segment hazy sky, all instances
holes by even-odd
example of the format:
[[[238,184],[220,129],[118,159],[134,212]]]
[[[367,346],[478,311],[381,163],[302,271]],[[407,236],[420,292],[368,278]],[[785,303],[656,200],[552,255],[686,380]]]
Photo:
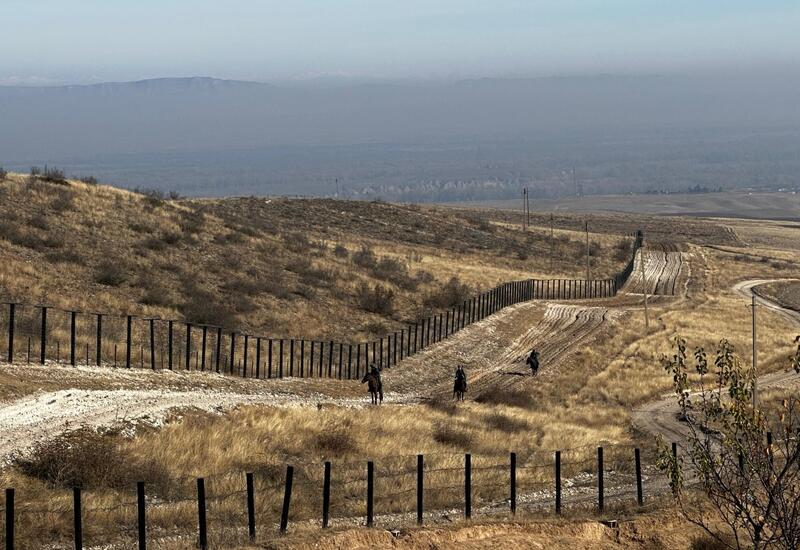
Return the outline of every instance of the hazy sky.
[[[277,1],[209,0],[0,0],[0,83],[42,83],[129,80],[152,77],[200,75],[259,80],[294,79],[325,75],[390,78],[429,78],[477,76],[530,76],[554,74],[672,72],[771,65],[796,66],[800,55],[800,0],[287,0]]]

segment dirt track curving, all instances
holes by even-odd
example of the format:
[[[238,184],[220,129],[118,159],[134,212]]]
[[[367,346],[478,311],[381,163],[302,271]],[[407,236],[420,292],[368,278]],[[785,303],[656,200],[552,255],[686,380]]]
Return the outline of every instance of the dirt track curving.
[[[579,345],[588,342],[596,330],[611,317],[616,317],[620,313],[601,307],[584,307],[554,303],[547,305],[542,321],[520,336],[499,356],[493,370],[479,373],[472,378],[473,387],[478,391],[506,387],[515,383],[519,376],[527,376],[531,373],[525,361],[531,350],[536,349],[540,354],[540,369],[537,376],[553,376],[567,356],[578,349]]]
[[[673,246],[659,243],[641,250],[644,257],[644,266],[646,285],[643,285],[641,270],[641,255],[637,254],[632,274],[624,290],[632,294],[642,294],[644,288],[648,294],[655,295],[672,296],[676,294],[676,286],[683,264],[683,254]]]
[[[674,395],[670,395],[633,410],[632,421],[633,425],[638,429],[653,435],[661,435],[668,441],[683,442],[688,434],[688,430],[684,422],[680,421],[679,414],[680,410]],[[800,376],[793,371],[772,373],[758,377],[758,384],[759,388],[800,384]],[[776,312],[800,324],[800,312],[789,310],[776,303],[756,295],[757,304]],[[757,279],[740,282],[736,284],[733,289],[744,298],[751,298],[753,294],[752,288],[762,284],[774,282],[774,280]]]

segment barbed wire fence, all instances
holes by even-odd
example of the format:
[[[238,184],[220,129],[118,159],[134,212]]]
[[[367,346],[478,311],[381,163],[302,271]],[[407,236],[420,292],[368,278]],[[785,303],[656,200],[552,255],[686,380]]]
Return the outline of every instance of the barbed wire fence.
[[[523,453],[490,454],[430,453],[423,455],[393,455],[376,460],[298,461],[284,467],[272,466],[193,477],[174,478],[153,483],[139,482],[128,490],[75,489],[7,489],[0,512],[6,518],[0,539],[6,548],[74,547],[139,548],[168,541],[179,541],[205,548],[265,540],[301,529],[366,526],[390,529],[468,519],[577,514],[606,519],[619,512],[656,509],[670,492],[670,479],[657,468],[657,449],[618,444],[595,447],[588,445],[555,451],[536,450]]]

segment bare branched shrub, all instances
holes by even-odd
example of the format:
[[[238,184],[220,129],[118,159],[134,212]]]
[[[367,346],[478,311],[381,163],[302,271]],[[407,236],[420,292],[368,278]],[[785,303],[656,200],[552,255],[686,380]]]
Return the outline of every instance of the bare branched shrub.
[[[424,298],[423,302],[425,306],[433,308],[445,308],[454,307],[462,303],[472,295],[472,289],[467,285],[462,283],[458,278],[454,276],[446,283],[438,289],[432,291]]]
[[[471,433],[448,423],[442,422],[437,422],[434,426],[433,439],[439,443],[459,448],[463,450],[469,450],[473,442],[473,437]]]
[[[316,436],[315,445],[317,449],[326,456],[331,457],[340,457],[349,453],[354,452],[357,448],[356,441],[353,432],[352,422],[348,419],[343,419],[338,421],[329,421],[325,423],[320,433]]]
[[[391,315],[394,310],[394,294],[392,290],[385,287],[383,285],[377,284],[371,287],[365,283],[361,283],[357,290],[356,297],[361,308],[369,312],[385,315]]]
[[[675,338],[676,353],[662,359],[663,368],[672,376],[675,396],[688,433],[684,451],[676,456],[665,442],[659,437],[659,464],[668,474],[675,497],[685,518],[705,530],[708,535],[722,543],[730,539],[733,547],[758,549],[767,548],[795,549],[800,547],[800,445],[797,435],[800,431],[800,401],[789,392],[776,412],[771,410],[763,403],[755,401],[756,379],[751,368],[744,366],[733,346],[726,339],[720,342],[711,360],[702,347],[689,354],[684,339]],[[700,508],[684,487],[694,481],[701,489],[704,501]],[[800,342],[790,361],[791,368],[800,374]],[[700,390],[692,392],[689,374],[700,376]],[[728,533],[720,533],[719,525],[726,526]],[[715,512],[713,520],[707,513],[709,509]]]
[[[346,258],[349,256],[349,252],[347,248],[341,244],[338,244],[334,247],[333,252],[335,257],[340,258]]]
[[[97,267],[95,274],[95,282],[102,285],[115,287],[119,286],[128,280],[128,275],[127,270],[117,263],[112,261],[105,261]]]
[[[491,428],[507,433],[517,433],[529,430],[530,426],[527,421],[519,419],[500,413],[492,413],[485,418],[486,424]]]
[[[0,165],[0,181],[1,181],[5,180],[8,174],[8,172],[4,169],[2,165]]]
[[[418,280],[410,276],[408,266],[403,262],[387,257],[382,257],[375,265],[372,269],[372,273],[375,277],[392,283],[403,289],[410,290],[415,290],[418,285]]]
[[[87,428],[83,428],[57,437],[54,439],[37,442],[28,456],[16,458],[15,465],[25,475],[41,480],[53,486],[67,488],[77,487],[88,488],[107,488],[131,490],[138,481],[144,481],[162,490],[170,486],[170,481],[167,470],[156,461],[139,459],[124,453],[111,436],[102,434]]]
[[[362,246],[360,250],[353,253],[351,257],[352,262],[356,265],[367,269],[371,269],[375,267],[377,263],[377,258],[372,249],[366,246]]]
[[[474,400],[478,403],[488,404],[505,405],[527,409],[533,408],[534,404],[532,396],[524,391],[518,390],[499,390],[481,394]]]

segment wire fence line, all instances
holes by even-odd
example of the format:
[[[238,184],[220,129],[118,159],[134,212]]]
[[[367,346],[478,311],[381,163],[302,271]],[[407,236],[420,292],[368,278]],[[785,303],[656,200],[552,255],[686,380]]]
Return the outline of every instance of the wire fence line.
[[[656,467],[656,450],[628,445],[586,446],[566,451],[541,451],[524,458],[516,453],[486,454],[437,453],[428,455],[393,455],[378,460],[309,462],[298,465],[274,466],[219,473],[199,478],[185,477],[137,484],[127,490],[75,489],[22,490],[7,489],[0,513],[6,519],[0,538],[6,548],[72,547],[97,546],[145,547],[174,536],[204,548],[262,540],[291,531],[293,525],[328,527],[334,525],[398,527],[437,521],[455,515],[468,518],[530,512],[559,514],[576,511],[592,514],[611,513],[616,510],[650,506],[669,491],[668,477]]]
[[[599,280],[557,279],[513,281],[501,284],[443,312],[426,317],[373,341],[355,343],[261,336],[217,326],[186,321],[63,309],[41,304],[6,302],[0,314],[0,355],[9,363],[38,363],[43,365],[50,362],[131,368],[208,371],[252,378],[308,377],[312,378],[349,379],[360,378],[372,364],[382,368],[393,366],[433,344],[445,340],[466,327],[512,305],[532,300],[581,300],[614,297],[632,273],[636,252],[643,244],[643,232],[633,234],[632,253],[624,269],[611,278]]]

